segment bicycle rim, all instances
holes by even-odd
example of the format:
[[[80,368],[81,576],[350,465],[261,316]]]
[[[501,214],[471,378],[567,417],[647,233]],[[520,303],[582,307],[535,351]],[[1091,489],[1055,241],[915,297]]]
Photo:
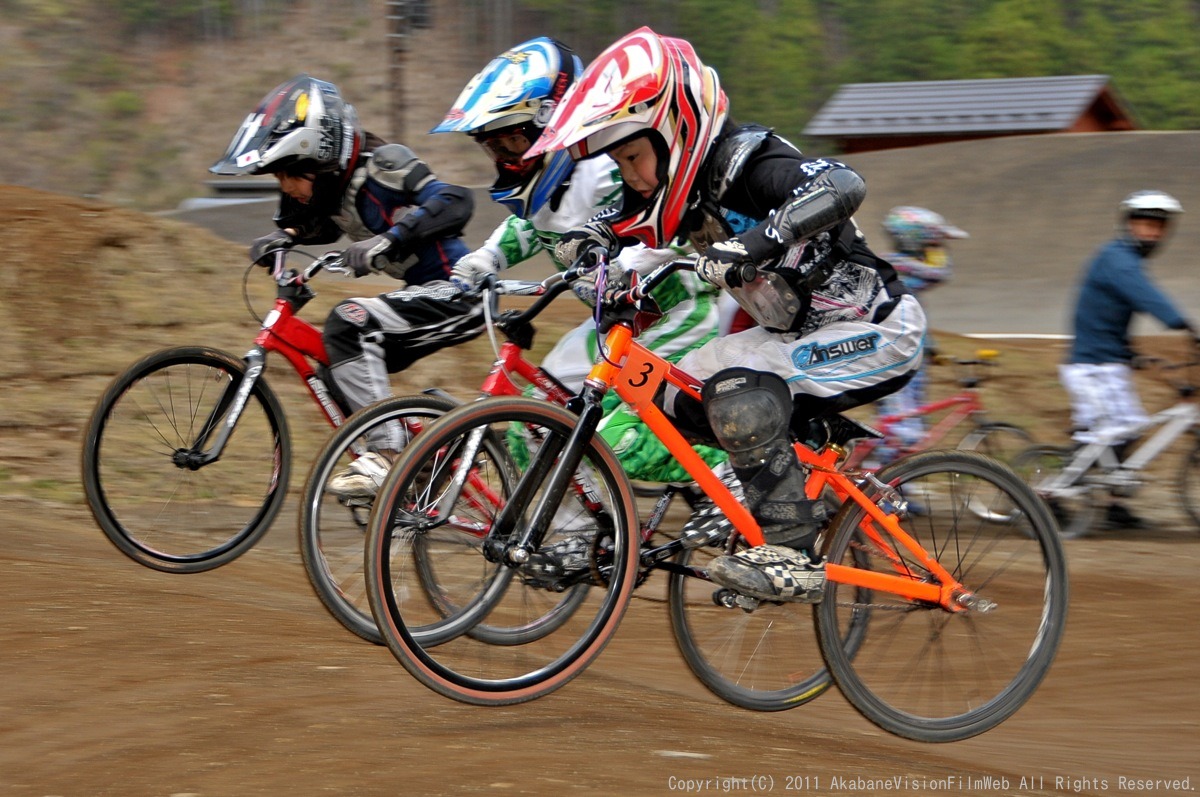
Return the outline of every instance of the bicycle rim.
[[[244,377],[244,363],[228,355],[208,348],[179,348],[161,351],[139,361],[110,385],[98,403],[88,426],[83,455],[83,478],[89,509],[107,536],[122,552],[147,567],[168,572],[191,573],[217,568],[249,550],[269,527],[285,498],[290,459],[286,422],[279,402],[261,378],[256,384],[219,459],[193,470],[178,459],[196,444],[207,421],[223,422],[232,388]]]
[[[352,416],[331,436],[317,456],[306,480],[298,527],[301,556],[314,591],[330,614],[351,632],[375,644],[383,643],[369,606],[363,569],[366,529],[373,496],[339,496],[325,489],[331,478],[349,466],[356,456],[371,449],[378,433],[386,431],[393,435],[387,444],[402,447],[434,419],[458,405],[452,399],[423,394],[391,398],[364,408]]]
[[[1015,457],[1033,444],[1033,437],[1024,429],[1014,425],[1002,423],[987,423],[969,432],[957,446],[959,450],[975,451],[1011,465]]]
[[[1055,522],[1060,536],[1064,539],[1075,539],[1088,535],[1096,527],[1100,492],[1079,481],[1065,488],[1057,487],[1051,491],[1049,486],[1059,481],[1064,469],[1070,465],[1075,451],[1065,447],[1043,445],[1031,447],[1017,456],[1012,463],[1013,470],[1047,503]]]
[[[875,590],[864,607],[850,586],[830,581],[817,614],[823,655],[840,690],[862,715],[887,731],[919,741],[942,742],[964,739],[989,730],[1016,712],[1036,690],[1052,663],[1065,626],[1068,596],[1067,573],[1062,547],[1046,507],[1010,469],[971,452],[931,451],[904,458],[880,472],[877,477],[893,489],[869,494],[885,511],[896,513],[904,529],[978,599],[967,610],[955,612]],[[865,512],[859,504],[846,504],[824,551],[828,561],[862,568],[852,559],[855,547],[867,552],[869,569],[926,580],[932,576],[876,522],[864,524]],[[856,612],[870,612],[870,630],[853,658],[837,642]],[[1004,523],[991,523],[967,507],[978,500],[1017,507],[1021,516]]]
[[[681,654],[693,673],[712,693],[732,704],[756,711],[779,711],[799,707],[820,696],[833,684],[822,660],[813,627],[813,608],[808,604],[768,602],[744,607],[733,603],[730,593],[704,578],[671,571],[668,587],[668,601],[672,629]],[[674,561],[677,565],[704,570],[712,559],[724,553],[723,549],[708,547],[691,550],[683,549]],[[849,636],[861,638],[862,625],[857,624]]]
[[[638,529],[632,492],[611,450],[598,439],[591,440],[580,469],[593,504],[588,513],[581,513],[577,494],[569,489],[554,513],[542,550],[577,538],[587,543],[582,565],[561,578],[548,577],[542,568],[492,563],[483,553],[483,539],[509,495],[498,488],[496,465],[477,455],[469,470],[462,468],[472,430],[484,429],[483,438],[504,441],[510,423],[533,427],[548,437],[569,435],[577,419],[563,409],[532,400],[499,397],[453,410],[429,428],[404,452],[382,488],[371,516],[367,549],[368,597],[380,631],[391,652],[419,681],[442,694],[467,703],[494,705],[528,701],[553,691],[579,674],[602,650],[612,636],[629,601],[637,575]],[[553,633],[531,632],[523,644],[493,645],[469,633],[477,626],[538,629],[540,624],[552,624]],[[556,611],[572,578],[585,585],[581,599],[572,600],[567,610]],[[445,499],[455,474],[468,474],[466,485],[447,512]],[[526,525],[545,484],[536,482],[533,498],[521,509],[517,533]],[[511,458],[504,462],[514,482],[528,472]]]

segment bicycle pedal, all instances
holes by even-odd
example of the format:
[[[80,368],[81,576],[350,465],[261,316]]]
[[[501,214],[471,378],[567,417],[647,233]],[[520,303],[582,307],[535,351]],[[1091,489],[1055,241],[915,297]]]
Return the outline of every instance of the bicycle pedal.
[[[740,594],[733,590],[726,588],[720,588],[713,593],[712,598],[715,605],[730,609],[739,608],[748,613],[758,609],[762,602],[760,599]]]

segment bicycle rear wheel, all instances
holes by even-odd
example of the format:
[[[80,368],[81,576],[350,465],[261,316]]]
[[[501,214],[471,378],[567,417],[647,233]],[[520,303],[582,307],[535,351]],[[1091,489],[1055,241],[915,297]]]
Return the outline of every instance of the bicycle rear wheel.
[[[1076,539],[1089,534],[1096,526],[1099,503],[1099,491],[1078,480],[1070,486],[1049,490],[1049,486],[1059,481],[1063,471],[1071,464],[1075,451],[1068,447],[1040,445],[1028,448],[1016,457],[1011,464],[1014,470],[1048,505],[1058,527],[1059,535],[1065,539]]]
[[[1033,444],[1032,436],[1023,429],[1014,425],[999,423],[989,423],[978,426],[966,435],[956,448],[960,450],[974,451],[991,457],[1006,464],[1011,464],[1014,458]],[[1007,522],[1015,517],[1013,513],[1017,511],[1014,507],[986,506],[977,503],[970,506],[971,510],[986,520],[997,522]]]
[[[538,468],[571,433],[579,418],[561,408],[531,399],[495,398],[466,405],[446,414],[422,433],[403,452],[380,491],[370,517],[366,567],[369,603],[381,633],[392,654],[423,684],[444,695],[470,704],[497,705],[525,702],[555,691],[583,671],[611,639],[627,606],[638,575],[638,527],[633,493],[614,454],[598,437],[589,441],[574,485],[562,496],[550,499],[552,516],[543,545],[520,566],[485,550],[485,541],[500,510],[511,500],[518,503],[515,536],[522,533],[545,490],[548,473]],[[523,466],[509,458],[515,489],[507,493],[493,488],[486,503],[477,499],[489,479],[490,466],[477,456],[465,467],[474,437],[504,441],[513,423],[536,431],[540,444]],[[554,633],[532,632],[524,644],[495,646],[473,637],[476,624],[494,627],[535,629],[552,622]],[[582,599],[564,602],[561,591],[584,586]]]
[[[780,711],[800,707],[825,693],[832,684],[813,631],[813,606],[792,602],[738,602],[734,594],[699,575],[670,572],[667,598],[672,629],[681,654],[693,673],[712,693],[732,704],[756,711]],[[674,560],[676,565],[704,570],[712,559],[725,553],[725,549],[706,547],[681,551]],[[843,643],[851,655],[866,633],[868,614],[863,611],[850,622]],[[739,536],[739,547],[746,547]]]
[[[959,612],[876,590],[869,592],[864,608],[862,589],[830,581],[817,612],[819,635],[826,664],[845,697],[871,722],[899,736],[926,742],[955,741],[983,733],[1011,716],[1029,699],[1050,668],[1065,628],[1068,598],[1067,571],[1062,547],[1046,505],[1007,467],[968,451],[926,451],[900,460],[876,474],[888,488],[867,487],[868,498],[899,519],[903,529],[973,594]],[[852,502],[845,505],[823,550],[827,561],[862,569],[864,565],[854,557],[855,548],[866,552],[869,569],[926,582],[934,577],[901,543]],[[840,642],[855,614],[866,608],[871,614],[870,632],[852,657]],[[1007,523],[993,523],[963,508],[980,501],[1016,507],[1020,513]]]
[[[1185,456],[1182,462],[1178,482],[1178,486],[1182,505],[1189,518],[1200,528],[1200,438],[1196,444]]]
[[[245,374],[245,362],[223,352],[202,346],[165,349],[141,359],[112,382],[96,404],[88,426],[82,454],[83,483],[88,506],[106,536],[119,550],[142,565],[165,572],[194,573],[218,568],[248,551],[269,528],[285,497],[291,461],[285,417],[277,398],[261,377],[256,383],[220,458],[205,465],[194,464],[197,451],[211,444],[211,431],[225,421],[235,391]]]
[[[1032,435],[1020,426],[1004,423],[985,423],[967,433],[957,446],[958,450],[975,451],[987,455],[1007,464],[1011,464],[1014,458],[1034,443]]]

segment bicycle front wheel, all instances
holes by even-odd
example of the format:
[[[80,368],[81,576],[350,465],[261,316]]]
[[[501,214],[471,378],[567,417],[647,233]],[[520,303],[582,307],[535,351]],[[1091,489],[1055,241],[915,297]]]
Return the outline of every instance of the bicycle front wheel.
[[[219,458],[202,465],[198,463],[229,413],[237,387],[245,377],[245,362],[215,349],[180,346],[151,354],[114,379],[96,404],[87,429],[82,456],[83,482],[88,506],[106,536],[119,550],[144,566],[165,572],[192,573],[214,569],[244,554],[266,532],[285,499],[290,463],[288,433],[282,407],[263,379],[257,381]]]
[[[1075,539],[1089,534],[1096,527],[1100,495],[1100,491],[1079,479],[1071,485],[1061,485],[1061,478],[1064,471],[1072,462],[1075,452],[1072,448],[1048,445],[1039,445],[1028,448],[1016,457],[1011,464],[1015,472],[1047,503],[1057,524],[1060,536],[1065,539]]]
[[[588,442],[582,462],[563,496],[547,495],[548,466],[556,463],[579,418],[564,409],[531,399],[496,398],[465,405],[441,417],[406,448],[379,492],[369,520],[366,569],[369,603],[383,639],[393,654],[421,683],[448,697],[477,705],[501,705],[528,701],[552,692],[581,673],[610,641],[629,602],[638,575],[638,527],[633,492],[612,450],[597,437]],[[538,442],[505,461],[512,490],[500,489],[495,464],[480,455],[484,441],[507,441],[514,424]],[[512,562],[502,554],[506,543],[524,533],[539,502],[548,501],[549,525],[541,546],[523,563]],[[551,623],[554,633],[531,632],[523,645],[494,645],[475,637],[476,626],[535,629]],[[511,501],[516,526],[508,531],[493,530],[493,521]],[[582,597],[564,603],[562,592],[584,587]]]
[[[1065,628],[1068,598],[1067,573],[1063,549],[1046,505],[1007,467],[979,454],[957,451],[927,451],[899,460],[876,474],[884,489],[866,486],[868,500],[897,517],[903,530],[969,591],[971,597],[950,612],[939,606],[872,589],[864,598],[863,589],[830,580],[817,612],[818,630],[825,663],[847,700],[872,723],[899,736],[926,742],[958,741],[984,732],[1010,717],[1030,698],[1050,668]],[[931,582],[936,578],[894,535],[870,518],[860,504],[849,501],[838,515],[823,551],[828,562]],[[871,613],[870,631],[852,656],[841,643],[850,623],[864,610]],[[966,508],[978,503],[1017,508],[1018,512],[1006,523],[993,523]],[[856,549],[867,554],[866,564],[855,556]]]

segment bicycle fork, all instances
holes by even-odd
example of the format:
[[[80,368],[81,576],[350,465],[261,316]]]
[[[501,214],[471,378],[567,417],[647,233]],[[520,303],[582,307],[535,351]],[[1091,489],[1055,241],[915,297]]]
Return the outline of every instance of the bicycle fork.
[[[236,426],[254,388],[265,369],[265,353],[262,348],[257,346],[245,354],[246,370],[242,378],[230,382],[205,421],[191,448],[176,450],[173,459],[175,466],[195,471],[218,460]],[[218,436],[206,452],[205,447],[219,424]]]
[[[532,553],[539,548],[569,486],[578,483],[577,473],[589,443],[598,427],[603,413],[598,390],[586,386],[580,396],[583,408],[568,438],[551,432],[542,442],[519,481],[511,498],[499,512],[484,544],[484,550],[489,559],[520,565],[528,561]],[[510,539],[525,509],[542,483],[546,483],[527,523],[515,539]],[[587,484],[580,484],[585,500],[589,500]]]

